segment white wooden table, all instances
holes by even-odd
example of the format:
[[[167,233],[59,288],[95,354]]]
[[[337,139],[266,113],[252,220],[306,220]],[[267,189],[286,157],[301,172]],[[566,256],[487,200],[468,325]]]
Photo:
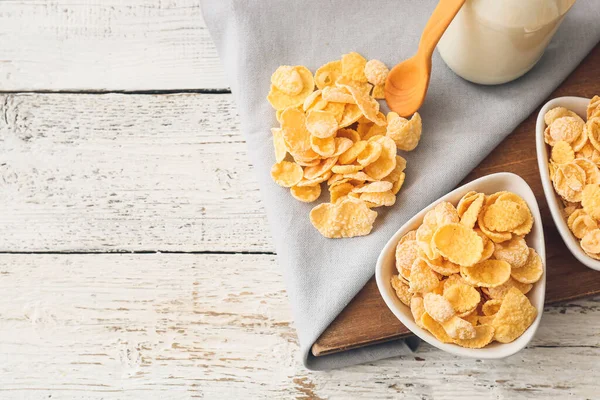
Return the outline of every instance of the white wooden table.
[[[1,0],[0,13],[0,399],[88,399],[283,398],[523,399],[600,398],[600,297],[548,308],[536,338],[524,352],[503,361],[463,360],[425,346],[411,358],[394,359],[328,372],[309,372],[302,367],[286,295],[253,174],[228,86],[196,0]]]

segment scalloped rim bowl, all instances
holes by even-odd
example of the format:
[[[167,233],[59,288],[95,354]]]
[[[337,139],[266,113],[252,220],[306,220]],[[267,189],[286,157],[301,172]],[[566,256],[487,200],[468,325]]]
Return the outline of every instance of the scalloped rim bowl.
[[[533,338],[541,320],[545,296],[546,276],[546,259],[543,229],[539,208],[534,194],[528,184],[520,177],[511,173],[497,173],[480,178],[458,188],[437,200],[425,208],[403,225],[391,238],[383,249],[377,261],[375,275],[378,288],[386,304],[395,316],[409,329],[421,339],[440,349],[459,356],[483,359],[495,359],[504,358],[514,354],[523,349]],[[391,277],[398,273],[395,266],[395,249],[400,238],[409,231],[417,228],[421,223],[426,212],[442,201],[446,201],[456,204],[464,194],[472,190],[489,194],[504,190],[513,192],[521,196],[527,203],[531,210],[534,220],[532,231],[526,237],[527,244],[536,250],[542,259],[544,272],[541,278],[527,295],[531,302],[538,312],[537,317],[528,329],[518,338],[514,341],[506,344],[495,342],[481,349],[474,349],[464,348],[454,344],[442,343],[427,331],[417,326],[409,308],[398,299],[390,282]]]
[[[562,238],[570,252],[582,263],[588,267],[595,270],[600,271],[600,261],[589,257],[581,248],[579,242],[574,236],[569,229],[566,221],[562,213],[562,206],[560,198],[556,193],[550,179],[548,166],[549,162],[548,148],[544,140],[544,131],[546,126],[544,120],[544,116],[546,112],[553,108],[561,106],[573,111],[585,119],[587,106],[590,99],[579,97],[560,97],[547,102],[541,109],[538,115],[536,126],[536,147],[538,163],[544,193],[554,222]]]

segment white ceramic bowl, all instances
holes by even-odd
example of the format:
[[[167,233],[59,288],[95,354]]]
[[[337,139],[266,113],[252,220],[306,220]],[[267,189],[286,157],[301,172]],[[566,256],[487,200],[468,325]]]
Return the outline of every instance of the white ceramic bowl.
[[[578,97],[560,97],[550,101],[543,106],[539,113],[536,124],[536,144],[539,169],[543,188],[548,205],[555,224],[563,240],[572,254],[583,264],[592,269],[600,271],[600,261],[587,256],[580,246],[579,241],[570,231],[566,221],[562,213],[563,207],[560,198],[556,192],[550,179],[548,166],[549,160],[548,147],[544,141],[544,131],[546,127],[544,120],[544,116],[546,112],[553,108],[561,106],[573,111],[585,119],[587,106],[590,100],[586,98]]]
[[[539,208],[535,196],[527,183],[520,177],[511,173],[497,173],[480,178],[458,188],[439,199],[422,210],[399,229],[391,238],[383,249],[377,261],[375,276],[379,291],[388,307],[399,320],[416,335],[433,346],[453,354],[466,357],[485,359],[495,359],[507,357],[523,349],[533,337],[539,325],[543,311],[546,281],[546,260],[543,229]],[[534,224],[531,232],[527,235],[526,240],[529,246],[534,248],[541,258],[544,268],[544,272],[541,278],[527,295],[533,305],[538,311],[536,319],[526,331],[513,342],[505,344],[495,342],[481,349],[474,349],[464,348],[454,344],[442,343],[427,331],[417,326],[409,308],[398,299],[390,282],[392,276],[398,274],[395,264],[395,249],[400,238],[409,231],[417,228],[421,223],[426,212],[442,201],[448,201],[455,205],[465,193],[472,190],[489,194],[504,190],[510,191],[519,195],[527,202],[534,219]]]

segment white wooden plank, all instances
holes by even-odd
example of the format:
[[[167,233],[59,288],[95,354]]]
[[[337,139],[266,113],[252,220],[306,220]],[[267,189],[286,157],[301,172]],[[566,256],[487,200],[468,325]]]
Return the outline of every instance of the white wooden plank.
[[[120,0],[1,0],[0,5],[0,90],[11,91],[36,90],[139,90],[162,89],[208,89],[228,87],[217,53],[202,18],[199,2],[194,0],[129,0],[125,2]]]
[[[425,345],[416,355],[402,359],[393,359],[327,372],[309,372],[302,367],[281,276],[272,255],[102,254],[98,255],[0,255],[0,397],[32,399],[47,398],[131,398],[164,399],[197,398],[212,399],[235,398],[345,398],[468,399],[595,398],[600,372],[596,366],[600,351],[600,298],[549,308],[544,316],[540,330],[529,348],[507,360],[487,361],[456,358]]]
[[[239,132],[238,119],[229,94],[200,95],[196,94],[158,95],[5,94],[0,97],[0,251],[269,251],[273,250],[253,171],[247,159],[245,144]]]

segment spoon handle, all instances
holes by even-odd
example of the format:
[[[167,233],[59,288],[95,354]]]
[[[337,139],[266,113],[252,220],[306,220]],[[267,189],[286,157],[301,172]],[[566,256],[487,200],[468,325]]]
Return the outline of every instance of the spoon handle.
[[[431,57],[436,46],[449,25],[465,2],[467,0],[440,0],[424,29],[420,40],[418,52],[423,56]]]

